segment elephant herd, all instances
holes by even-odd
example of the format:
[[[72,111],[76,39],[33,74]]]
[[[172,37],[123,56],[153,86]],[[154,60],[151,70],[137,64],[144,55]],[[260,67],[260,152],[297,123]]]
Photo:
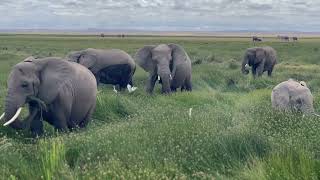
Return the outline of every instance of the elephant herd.
[[[5,112],[1,115],[0,119],[4,118],[6,122],[4,126],[9,126],[15,129],[28,129],[35,135],[39,135],[43,134],[43,119],[50,124],[57,130],[64,131],[85,127],[88,123],[92,114],[95,110],[97,93],[97,85],[100,83],[113,85],[116,92],[127,88],[130,93],[137,89],[133,84],[133,76],[136,70],[136,64],[149,73],[146,88],[146,93],[152,93],[157,80],[162,86],[162,94],[169,94],[176,91],[180,88],[181,91],[192,91],[192,72],[191,61],[184,48],[176,44],[162,44],[158,45],[148,45],[138,50],[134,59],[124,51],[116,49],[108,49],[106,50],[89,48],[84,50],[71,52],[64,58],[50,57],[37,59],[30,57],[15,65],[12,69],[8,79],[8,91],[5,103]],[[271,100],[272,98],[272,107],[286,110],[294,108],[307,113],[309,112],[313,113],[312,95],[304,82],[299,83],[293,80],[289,80],[280,84],[273,89]],[[277,58],[276,51],[270,47],[256,47],[247,49],[245,53],[241,69],[244,74],[248,74],[250,66],[254,77],[261,76],[266,70],[270,77],[277,62]],[[22,122],[19,118],[22,108],[26,104],[28,104],[29,110],[29,114]]]

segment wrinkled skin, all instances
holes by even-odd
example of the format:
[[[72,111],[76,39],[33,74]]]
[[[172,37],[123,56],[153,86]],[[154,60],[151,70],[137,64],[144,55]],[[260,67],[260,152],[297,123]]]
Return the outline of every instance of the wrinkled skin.
[[[191,61],[189,57],[185,51],[181,46],[174,44],[161,44],[159,45],[149,45],[145,46],[138,51],[135,57],[137,64],[141,67],[147,72],[149,72],[149,77],[146,86],[146,90],[148,93],[152,93],[154,89],[155,84],[159,75],[161,79],[162,89],[162,93],[167,94],[177,90],[177,88],[181,88],[181,91],[185,90],[192,91],[191,77],[192,73]]]
[[[94,74],[98,84],[100,83],[107,84],[118,85],[120,89],[127,87],[128,84],[133,86],[132,79],[136,69],[135,63],[131,56],[125,52],[121,50],[117,49],[105,49],[107,50],[89,48],[81,51],[77,51],[69,53],[66,58],[67,60],[78,63],[86,67]]]
[[[57,58],[30,59],[29,58],[13,67],[8,79],[8,91],[5,104],[5,121],[11,119],[17,110],[19,108],[27,104],[29,105],[29,116],[23,121],[17,120],[9,126],[13,128],[18,129],[24,129],[29,128],[34,135],[41,135],[43,132],[43,128],[42,119],[54,126],[56,130],[65,131],[79,127],[85,127],[89,121],[91,115],[95,109],[97,89],[96,81],[92,73],[83,66]],[[41,103],[45,104],[41,108]],[[37,102],[31,99],[37,99]],[[42,108],[46,105],[46,109]]]
[[[303,81],[300,83],[291,79],[278,84],[272,91],[271,98],[272,106],[273,108],[282,110],[287,111],[298,111],[302,112],[306,114],[312,114],[314,113],[313,102],[313,97],[310,90],[309,89]]]
[[[251,67],[252,69],[252,73],[254,77],[260,76],[264,75],[262,74],[267,71],[269,77],[271,76],[275,65],[276,65],[277,61],[277,55],[275,50],[271,47],[265,46],[267,47],[260,47],[250,48],[246,50],[243,61],[242,66],[242,73],[247,74],[249,73],[249,69],[247,68]]]

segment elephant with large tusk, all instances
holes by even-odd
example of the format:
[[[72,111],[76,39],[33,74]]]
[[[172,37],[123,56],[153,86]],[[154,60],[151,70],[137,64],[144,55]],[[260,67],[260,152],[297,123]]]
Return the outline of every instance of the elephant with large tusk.
[[[162,88],[162,93],[166,94],[170,93],[180,87],[182,92],[183,90],[192,91],[192,85],[191,80],[192,72],[191,61],[189,57],[184,48],[179,45],[175,44],[161,44],[159,45],[149,45],[145,46],[138,51],[135,57],[137,64],[150,74],[146,86],[146,90],[148,93],[152,93],[157,79],[161,80]]]
[[[8,91],[5,103],[5,112],[0,117],[6,121],[4,126],[10,126],[16,129],[23,129],[30,128],[31,132],[36,135],[42,135],[43,129],[42,119],[55,127],[55,129],[63,131],[79,127],[85,127],[89,121],[90,117],[94,110],[96,105],[97,85],[94,75],[86,68],[78,64],[66,61],[62,59],[52,57],[40,59],[27,59],[13,67],[8,79]],[[29,104],[29,115],[24,121],[20,121],[19,118],[22,108],[25,104]]]

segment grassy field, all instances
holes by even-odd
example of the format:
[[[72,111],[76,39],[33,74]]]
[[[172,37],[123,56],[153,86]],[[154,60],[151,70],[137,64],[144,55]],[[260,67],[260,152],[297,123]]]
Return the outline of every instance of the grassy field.
[[[242,75],[240,71],[242,56],[246,48],[253,46],[249,39],[241,38],[187,38],[179,37],[108,38],[102,38],[87,36],[72,36],[0,35],[0,110],[4,111],[4,100],[6,93],[6,80],[12,66],[30,55],[41,57],[50,56],[65,56],[69,51],[87,48],[121,48],[132,55],[145,44],[177,43],[185,47],[193,62],[193,79],[194,91],[190,93],[178,93],[167,96],[160,95],[160,89],[158,84],[155,94],[151,96],[144,93],[144,84],[148,75],[139,68],[134,77],[135,85],[140,88],[132,94],[125,92],[116,95],[110,86],[99,87],[97,107],[93,119],[87,128],[74,133],[56,134],[50,126],[46,125],[46,136],[33,140],[28,132],[19,132],[0,126],[0,179],[255,179],[300,179],[320,179],[320,119],[315,117],[304,117],[300,114],[286,114],[271,109],[270,94],[275,85],[290,78],[306,81],[314,95],[316,112],[320,112],[320,39],[303,39],[295,43],[286,43],[271,39],[258,45],[270,45],[278,51],[279,63],[276,67],[272,78],[265,77],[258,79]],[[193,108],[192,118],[188,116],[189,108]]]

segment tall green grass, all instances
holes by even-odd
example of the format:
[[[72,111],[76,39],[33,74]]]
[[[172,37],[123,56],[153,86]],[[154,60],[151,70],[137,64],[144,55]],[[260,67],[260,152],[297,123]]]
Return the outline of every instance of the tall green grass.
[[[80,36],[39,36],[19,35],[15,36],[0,36],[0,110],[3,110],[6,91],[6,80],[11,67],[25,57],[32,55],[40,57],[49,56],[65,56],[69,51],[87,48],[121,48],[132,55],[145,44],[176,43],[183,45],[193,60],[193,92],[176,93],[169,96],[160,95],[160,87],[158,84],[153,95],[149,95],[144,92],[144,85],[148,74],[138,68],[133,80],[138,90],[131,94],[127,92],[114,93],[109,85],[99,87],[96,110],[87,128],[68,133],[58,134],[47,124],[45,125],[46,135],[33,140],[28,132],[19,132],[0,126],[0,179],[319,179],[320,137],[320,120],[315,117],[279,112],[271,108],[270,97],[272,88],[280,82],[292,78],[306,81],[315,96],[315,111],[320,112],[319,100],[320,74],[319,75],[320,40],[302,40],[293,44],[274,41],[264,42],[258,45],[271,45],[278,51],[279,63],[276,67],[272,78],[264,77],[257,79],[241,74],[240,69],[242,55],[245,49],[252,46],[249,39],[181,38],[164,37],[160,38],[104,38]],[[191,117],[189,115],[189,108],[193,109]],[[4,51],[2,47],[9,48]]]

